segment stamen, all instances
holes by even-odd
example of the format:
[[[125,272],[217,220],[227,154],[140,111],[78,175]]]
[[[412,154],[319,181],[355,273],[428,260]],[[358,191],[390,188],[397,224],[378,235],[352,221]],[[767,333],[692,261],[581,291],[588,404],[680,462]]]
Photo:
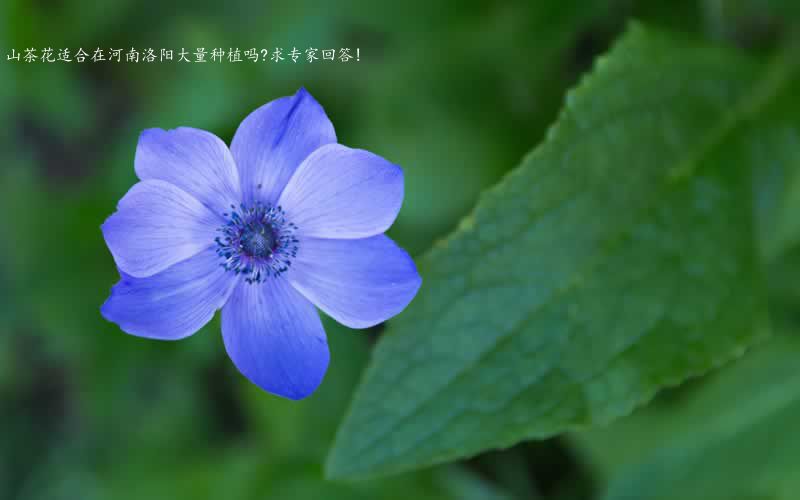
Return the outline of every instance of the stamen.
[[[274,207],[257,202],[251,207],[231,205],[231,211],[222,215],[229,221],[217,230],[222,234],[216,237],[217,253],[223,260],[222,266],[225,270],[246,276],[245,281],[251,284],[260,283],[269,277],[276,277],[289,269],[292,258],[296,257],[298,240],[294,235],[297,228],[294,224],[287,221],[284,212],[280,206]]]

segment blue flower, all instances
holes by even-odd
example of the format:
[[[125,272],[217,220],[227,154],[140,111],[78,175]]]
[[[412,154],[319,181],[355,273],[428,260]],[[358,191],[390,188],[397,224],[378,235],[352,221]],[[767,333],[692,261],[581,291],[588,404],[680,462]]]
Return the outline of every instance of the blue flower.
[[[140,135],[134,166],[140,180],[120,201],[116,211],[101,228],[122,277],[101,309],[103,316],[131,335],[172,341],[194,334],[221,309],[222,331],[226,351],[241,373],[264,390],[291,399],[303,399],[319,386],[329,363],[329,349],[316,306],[341,323],[352,328],[366,328],[382,322],[404,310],[422,283],[411,257],[383,234],[395,220],[403,200],[403,174],[401,168],[374,154],[338,144],[333,127],[320,104],[302,88],[295,95],[274,100],[251,113],[236,131],[230,149],[215,135],[198,129],[146,130]]]

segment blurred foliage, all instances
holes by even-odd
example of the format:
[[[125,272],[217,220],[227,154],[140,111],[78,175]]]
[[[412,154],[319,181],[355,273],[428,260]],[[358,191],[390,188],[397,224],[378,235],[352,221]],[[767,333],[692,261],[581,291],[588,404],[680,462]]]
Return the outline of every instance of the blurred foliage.
[[[260,392],[239,375],[224,354],[217,321],[178,344],[132,338],[99,317],[99,308],[118,276],[98,227],[135,180],[132,159],[140,130],[186,125],[209,130],[229,141],[240,120],[259,105],[304,86],[327,108],[342,143],[374,151],[405,167],[407,200],[391,235],[416,255],[455,228],[483,190],[495,184],[541,141],[562,107],[564,96],[633,19],[769,61],[782,53],[800,15],[794,2],[775,0],[579,1],[433,2],[414,0],[397,5],[355,0],[320,5],[315,2],[136,2],[124,0],[94,4],[71,0],[37,1],[8,0],[0,4],[0,332],[0,499],[22,500],[178,498],[277,499],[577,499],[633,490],[635,498],[662,498],[671,481],[691,489],[735,475],[740,491],[781,499],[800,454],[790,441],[777,444],[770,428],[789,434],[797,393],[792,372],[793,340],[778,338],[725,370],[663,392],[652,404],[603,431],[523,444],[458,462],[378,480],[350,483],[325,480],[322,465],[380,330],[353,332],[326,320],[333,362],[321,389],[307,400],[295,404]],[[797,331],[800,226],[793,215],[798,203],[796,100],[788,94],[767,121],[751,124],[759,133],[746,149],[729,152],[755,164],[757,213],[771,307],[783,331]],[[361,62],[322,64],[26,64],[4,59],[10,48],[130,48],[360,47]],[[699,469],[698,457],[710,457],[708,477],[698,478],[685,472]],[[670,471],[658,484],[649,480],[652,471]],[[775,448],[777,458],[762,461]]]
[[[799,484],[796,469],[800,443],[793,432],[800,411],[797,360],[800,355],[800,338],[793,332],[783,332],[766,345],[760,346],[738,363],[724,369],[710,377],[705,383],[687,390],[678,404],[665,404],[659,407],[645,409],[607,428],[576,435],[576,440],[611,481],[606,499],[660,499],[675,498],[713,500],[718,499],[795,498]]]

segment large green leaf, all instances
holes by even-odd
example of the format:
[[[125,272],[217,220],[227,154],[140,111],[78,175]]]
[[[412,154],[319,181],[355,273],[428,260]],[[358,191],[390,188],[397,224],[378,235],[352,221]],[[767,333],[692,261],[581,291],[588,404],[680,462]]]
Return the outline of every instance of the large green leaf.
[[[703,372],[734,357],[763,334],[764,311],[754,235],[749,162],[732,153],[731,142],[741,140],[740,127],[767,107],[786,79],[779,65],[768,70],[721,49],[705,47],[635,26],[568,97],[565,109],[544,143],[525,159],[519,168],[483,196],[476,209],[455,233],[419,261],[425,284],[413,305],[393,322],[375,352],[328,460],[327,473],[335,478],[386,474],[446,461],[531,438],[543,438],[574,428],[608,422],[650,399],[658,389]]]
[[[623,470],[612,482],[606,498],[610,500],[634,499],[639,500],[674,499],[691,500],[712,500],[795,499],[800,485],[797,464],[800,457],[800,438],[795,430],[800,413],[800,373],[797,369],[797,361],[800,356],[800,336],[780,335],[739,363],[725,370],[690,397],[679,411],[664,413],[659,439],[667,446],[658,449],[640,464]],[[643,419],[654,429],[658,421],[651,416]]]

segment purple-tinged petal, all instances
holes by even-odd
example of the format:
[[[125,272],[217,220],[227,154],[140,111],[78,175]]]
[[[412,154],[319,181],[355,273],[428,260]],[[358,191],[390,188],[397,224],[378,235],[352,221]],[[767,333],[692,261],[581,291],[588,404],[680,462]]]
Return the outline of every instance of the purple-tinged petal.
[[[351,328],[366,328],[382,322],[401,312],[415,296],[421,284],[421,279],[413,261],[408,254],[384,234],[358,240],[343,240],[304,238],[300,241],[298,254],[287,277],[293,286],[314,304],[339,322]]]
[[[195,255],[212,244],[223,221],[197,200],[176,186],[161,180],[147,180],[134,185],[118,204],[118,211],[108,218],[102,226],[104,237],[117,265],[123,272],[136,277],[151,276]]]
[[[226,144],[214,134],[198,129],[181,127],[174,130],[149,129],[142,132],[137,148],[135,160],[135,170],[141,180],[156,179],[168,182],[180,188],[201,202],[217,215],[227,212],[231,204],[237,205],[241,202],[240,183],[237,169],[232,156]]]
[[[294,96],[283,97],[270,102],[254,111],[241,123],[232,140],[231,150],[239,170],[245,204],[257,201],[274,205],[292,175],[305,158],[322,145],[336,142],[336,135],[332,125],[321,105],[302,87]]]
[[[329,362],[329,351],[324,331],[318,313],[312,304],[298,293],[283,278],[272,278],[260,284],[240,283],[222,312],[222,332],[227,352],[239,371],[254,383],[266,391],[287,398],[296,400],[304,398],[311,394],[322,381]]]
[[[211,320],[215,312],[225,304],[238,281],[233,273],[226,272],[219,264],[219,256],[210,248],[153,276],[145,278],[136,278],[122,273],[121,280],[112,289],[111,295],[102,307],[101,312],[106,319],[119,325],[122,330],[136,336],[165,340],[177,340],[191,335]]]
[[[320,147],[306,159],[289,182],[278,203],[288,213],[288,219],[298,226],[298,233],[307,236],[325,238],[348,239],[364,238],[382,233],[389,228],[397,216],[403,201],[403,173],[401,168],[374,154],[363,150],[353,149],[337,144]]]

